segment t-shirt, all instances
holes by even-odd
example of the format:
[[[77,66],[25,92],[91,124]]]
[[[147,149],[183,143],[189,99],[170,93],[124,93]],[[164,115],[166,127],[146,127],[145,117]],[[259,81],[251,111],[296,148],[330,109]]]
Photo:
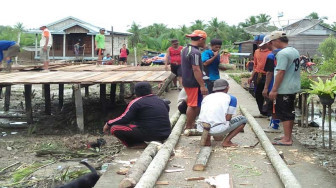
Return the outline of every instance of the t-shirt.
[[[179,93],[177,102],[178,104],[178,105],[182,103],[182,102],[187,100],[187,95],[184,88],[182,88],[182,89]]]
[[[16,42],[14,41],[0,40],[0,64],[3,59],[3,51],[7,50],[8,48],[16,44]]]
[[[265,72],[270,72],[274,73],[274,70],[277,64],[276,57],[275,58],[276,54],[282,49],[275,49],[277,50],[273,50],[270,54],[268,54],[266,61],[266,63],[264,69]],[[272,77],[271,81],[268,87],[268,92],[270,92],[273,86],[274,81],[274,77]]]
[[[295,48],[291,47],[286,47],[276,54],[277,64],[275,68],[274,76],[275,78],[279,70],[285,70],[285,73],[284,78],[280,85],[278,89],[278,94],[294,94],[300,91],[301,90],[300,71],[300,62],[299,57],[300,57],[299,53]]]
[[[190,87],[188,88],[196,87],[200,87],[200,86],[195,78],[194,73],[192,67],[194,65],[199,66],[202,72],[203,72],[202,62],[201,55],[200,51],[199,51],[198,47],[188,44],[187,47],[184,48],[181,53],[181,58],[182,78],[182,85],[185,87]]]
[[[53,40],[51,33],[46,27],[42,32],[42,34],[40,42],[40,47],[43,47],[46,43],[46,39],[47,41],[46,37],[50,37],[49,38],[47,46],[50,47],[52,46]]]
[[[168,48],[170,56],[169,56],[171,64],[173,64],[180,65],[181,63],[181,51],[183,48],[184,47],[180,46],[176,49],[172,47],[170,47]]]
[[[206,66],[204,64],[207,60],[211,59],[214,55],[213,51],[209,49],[210,50],[205,50],[202,54],[202,63],[203,61],[204,70],[207,76],[209,76],[209,80],[214,81],[220,78],[219,69],[220,60],[220,56],[216,56],[218,57],[210,64]]]
[[[233,96],[226,93],[221,92],[217,92],[209,95],[204,98],[201,105],[201,109],[199,117],[198,121],[197,119],[198,124],[197,129],[202,132],[203,130],[202,126],[199,126],[201,122],[209,123],[211,126],[211,128],[209,132],[210,134],[214,134],[222,132],[226,130],[229,126],[229,121],[226,120],[226,115],[229,114],[234,114],[236,113],[237,103],[237,98]]]
[[[264,67],[266,63],[266,59],[268,55],[271,51],[267,49],[263,50],[259,49],[257,49],[254,54],[254,71],[258,73],[267,73],[264,71]]]
[[[95,37],[95,41],[97,42],[97,48],[104,49],[105,49],[105,36],[101,34],[97,34]]]
[[[129,50],[127,48],[123,49],[125,48],[121,48],[120,51],[120,57],[127,58],[128,54],[129,54]]]

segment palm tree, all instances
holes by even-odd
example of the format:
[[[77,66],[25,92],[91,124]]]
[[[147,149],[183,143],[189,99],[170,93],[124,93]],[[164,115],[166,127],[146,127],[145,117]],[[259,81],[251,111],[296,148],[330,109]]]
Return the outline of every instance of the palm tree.
[[[214,18],[212,18],[211,22],[210,20],[207,28],[207,30],[206,28],[208,34],[210,37],[211,38],[223,39],[226,38],[225,31],[227,27],[227,25],[226,23],[222,21],[218,21],[218,18],[216,17]]]
[[[304,18],[313,19],[317,19],[322,21],[322,24],[324,20],[328,20],[328,17],[324,16],[321,17],[317,14],[319,13],[313,12],[311,13],[307,16]]]
[[[137,44],[141,42],[141,32],[140,25],[139,25],[134,22],[133,22],[130,29],[127,31],[132,33],[132,34],[129,38],[129,40],[131,47],[136,47]]]
[[[270,16],[266,14],[260,14],[256,16],[257,22],[258,23],[262,23],[269,22],[271,20],[271,16]]]
[[[195,30],[205,30],[207,26],[207,25],[203,23],[205,21],[199,20],[195,20],[195,22],[192,22],[192,27],[191,25],[190,30],[194,31]]]
[[[24,27],[22,22],[18,22],[14,27],[14,28],[18,33],[18,41],[17,39],[18,44],[20,44],[21,34],[24,30]]]

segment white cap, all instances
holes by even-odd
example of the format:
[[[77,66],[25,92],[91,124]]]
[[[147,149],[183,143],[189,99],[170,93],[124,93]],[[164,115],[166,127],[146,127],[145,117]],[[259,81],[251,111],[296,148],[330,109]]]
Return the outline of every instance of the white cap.
[[[271,35],[266,35],[263,40],[263,41],[259,46],[259,47],[263,46],[271,41],[270,36]]]

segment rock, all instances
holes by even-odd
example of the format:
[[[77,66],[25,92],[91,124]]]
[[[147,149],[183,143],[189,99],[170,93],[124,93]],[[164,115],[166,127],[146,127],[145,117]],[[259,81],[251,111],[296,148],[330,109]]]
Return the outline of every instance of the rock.
[[[122,175],[126,175],[128,173],[129,169],[130,168],[120,168],[117,172],[117,174]]]
[[[6,149],[9,151],[13,150],[13,148],[8,146]]]

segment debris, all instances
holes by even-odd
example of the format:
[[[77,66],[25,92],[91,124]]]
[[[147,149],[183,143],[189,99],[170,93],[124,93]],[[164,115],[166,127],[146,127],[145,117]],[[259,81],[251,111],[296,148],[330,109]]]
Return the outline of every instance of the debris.
[[[19,132],[11,132],[12,135],[14,135],[18,133]]]
[[[164,171],[167,173],[177,172],[181,172],[185,170],[186,169],[168,169]]]
[[[180,168],[184,168],[184,166],[176,164],[173,164],[170,166]]]
[[[130,168],[120,168],[117,172],[117,174],[122,175],[126,175],[128,173],[129,169]]]
[[[6,170],[16,165],[21,163],[22,162],[17,162],[15,163],[10,165],[6,167],[1,169],[0,172],[0,174]]]
[[[284,161],[284,153],[281,151],[279,151],[280,158],[281,157]]]
[[[214,177],[210,177],[207,179],[205,179],[206,182],[213,186],[216,186],[216,188],[231,188],[233,187],[231,179],[229,174],[222,174],[218,175]]]
[[[203,180],[206,178],[204,177],[188,177],[190,178],[185,178],[186,181],[192,181],[199,180]]]
[[[169,181],[158,181],[157,180],[156,185],[169,185]]]
[[[136,164],[134,163],[138,160],[136,159],[131,159],[130,162],[130,164]]]
[[[13,150],[11,149],[13,148],[8,146],[6,149],[9,151]]]
[[[106,172],[109,165],[108,163],[104,163],[101,167],[101,172]]]
[[[272,165],[272,163],[266,162],[264,162],[265,164]]]

